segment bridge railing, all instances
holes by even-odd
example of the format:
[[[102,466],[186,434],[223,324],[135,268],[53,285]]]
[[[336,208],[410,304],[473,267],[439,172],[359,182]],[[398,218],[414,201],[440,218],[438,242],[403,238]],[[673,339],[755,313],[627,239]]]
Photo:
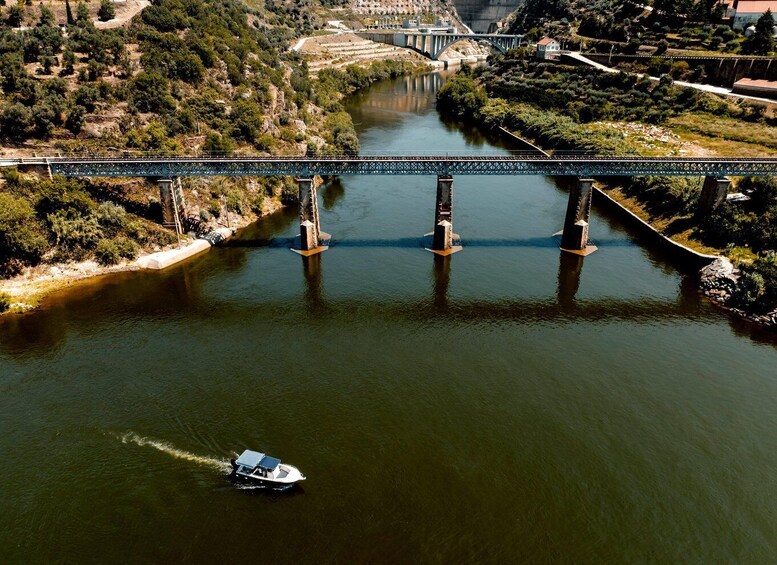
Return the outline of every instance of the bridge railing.
[[[733,156],[700,157],[678,156],[643,156],[633,153],[603,155],[595,152],[577,151],[556,151],[548,155],[533,151],[506,151],[498,153],[472,153],[428,151],[411,154],[388,152],[343,153],[281,155],[209,152],[176,153],[144,152],[123,153],[125,152],[77,153],[60,154],[56,156],[28,159],[37,161],[46,159],[52,162],[75,161],[185,161],[196,160],[219,161],[332,161],[355,162],[369,160],[392,161],[488,161],[527,160],[540,161],[587,160],[620,162],[625,161],[660,162],[768,162],[777,161],[777,155],[753,158]],[[22,158],[18,161],[24,163],[27,159]]]

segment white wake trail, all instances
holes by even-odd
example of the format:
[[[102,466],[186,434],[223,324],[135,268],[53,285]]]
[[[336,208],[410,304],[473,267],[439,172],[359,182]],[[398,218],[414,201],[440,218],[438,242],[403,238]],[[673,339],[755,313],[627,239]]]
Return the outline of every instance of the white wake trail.
[[[174,457],[227,472],[231,471],[231,465],[229,461],[212,457],[202,456],[178,449],[168,442],[140,436],[133,432],[129,432],[117,437],[125,444],[132,443],[141,446],[149,446]]]

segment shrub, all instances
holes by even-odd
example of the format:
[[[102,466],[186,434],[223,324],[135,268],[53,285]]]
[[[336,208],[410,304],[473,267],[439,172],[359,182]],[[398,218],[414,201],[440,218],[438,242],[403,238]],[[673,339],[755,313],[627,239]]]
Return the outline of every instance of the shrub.
[[[118,263],[121,258],[119,250],[116,244],[113,240],[103,239],[97,243],[95,250],[95,256],[96,260],[100,265],[109,266]]]
[[[30,134],[34,125],[34,120],[33,115],[30,109],[23,105],[18,103],[15,103],[5,106],[0,117],[2,124],[2,134],[13,139],[19,140],[27,138]]]
[[[264,193],[259,193],[252,199],[250,207],[253,212],[258,216],[261,216],[265,197]]]
[[[109,202],[103,202],[97,207],[96,214],[98,221],[103,228],[106,228],[114,232],[123,228],[127,220],[127,215],[126,211],[122,206]]]
[[[55,243],[69,251],[75,252],[90,249],[95,245],[103,234],[96,216],[91,213],[82,214],[72,209],[64,209],[51,214],[47,218],[52,232],[55,238]]]
[[[115,8],[112,0],[101,0],[99,9],[97,14],[100,21],[109,21],[115,17]]]
[[[4,293],[0,294],[0,313],[7,311],[10,307],[11,301],[10,297],[7,294]]]
[[[487,102],[487,96],[484,90],[470,77],[463,75],[457,75],[445,83],[437,95],[438,107],[447,111],[460,118],[473,118]]]

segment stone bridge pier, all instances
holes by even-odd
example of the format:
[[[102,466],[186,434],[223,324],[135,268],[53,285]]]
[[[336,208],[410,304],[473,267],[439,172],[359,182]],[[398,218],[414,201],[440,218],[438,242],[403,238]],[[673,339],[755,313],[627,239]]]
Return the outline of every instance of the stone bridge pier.
[[[570,191],[568,203],[561,240],[561,250],[584,256],[593,252],[598,248],[588,244],[589,223],[593,189],[593,179],[585,178],[579,178]]]
[[[299,249],[291,249],[304,256],[309,256],[328,250],[331,235],[321,231],[320,227],[319,212],[317,200],[317,191],[313,178],[298,178],[298,195],[300,211],[300,242]]]
[[[180,178],[176,177],[171,179],[167,178],[158,179],[158,184],[160,192],[160,202],[162,210],[162,222],[165,227],[176,229],[178,232],[182,232],[184,223],[186,219],[186,207]]]
[[[698,202],[696,213],[697,218],[705,217],[726,201],[727,193],[732,181],[726,177],[709,176],[705,177],[701,193]]]
[[[432,236],[432,247],[428,250],[439,255],[449,255],[459,251],[463,248],[458,243],[461,237],[457,234],[453,233],[453,217],[452,213],[453,209],[452,203],[453,193],[453,177],[449,175],[438,175],[436,197],[434,231],[425,235]]]

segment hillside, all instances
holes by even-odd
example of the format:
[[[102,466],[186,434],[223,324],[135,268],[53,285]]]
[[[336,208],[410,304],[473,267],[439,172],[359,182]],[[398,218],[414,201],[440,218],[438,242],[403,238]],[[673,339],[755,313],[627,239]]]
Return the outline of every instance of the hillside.
[[[726,18],[724,4],[705,0],[687,0],[676,2],[661,0],[645,3],[628,0],[527,0],[509,19],[509,32],[526,34],[529,39],[536,40],[545,35],[555,37],[570,49],[631,54],[681,54],[687,51],[707,55],[724,54],[767,55],[774,50],[774,41],[771,37],[773,23],[765,26],[770,32],[747,37],[741,29],[732,29],[730,20]]]
[[[413,71],[415,63],[367,62],[362,68],[325,69],[314,81],[305,61],[288,48],[299,35],[321,29],[330,13],[325,1],[253,2],[246,4],[238,0],[156,0],[150,7],[142,0],[132,0],[114,13],[107,13],[105,3],[48,2],[37,6],[4,7],[0,27],[0,156],[85,152],[266,152],[282,154],[352,151],[359,149],[351,120],[339,102],[343,96],[378,79]],[[0,278],[17,277],[0,285],[0,308],[24,309],[35,302],[25,282],[56,279],[65,271],[79,277],[104,272],[114,264],[127,265],[139,255],[175,245],[176,233],[160,227],[159,188],[144,179],[86,181],[44,180],[9,169],[0,180]],[[227,224],[241,226],[297,197],[293,179],[190,179],[184,183],[188,218],[184,231],[197,235]]]

